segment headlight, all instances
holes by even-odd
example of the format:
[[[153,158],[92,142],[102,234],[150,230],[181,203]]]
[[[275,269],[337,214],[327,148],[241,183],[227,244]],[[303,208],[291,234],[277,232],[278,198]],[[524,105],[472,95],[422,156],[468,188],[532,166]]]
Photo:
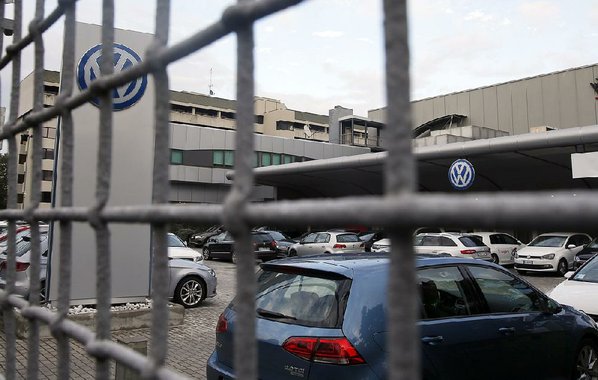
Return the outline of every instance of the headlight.
[[[574,261],[581,261],[581,260],[579,256],[575,256],[574,259]]]
[[[214,270],[210,268],[208,271],[210,274],[211,275],[214,277],[216,277],[216,274]]]
[[[540,257],[543,259],[551,260],[554,259],[555,255],[554,253],[550,254],[547,254]]]
[[[197,263],[202,261],[203,260],[203,256],[197,256],[193,259],[195,260],[193,261]]]

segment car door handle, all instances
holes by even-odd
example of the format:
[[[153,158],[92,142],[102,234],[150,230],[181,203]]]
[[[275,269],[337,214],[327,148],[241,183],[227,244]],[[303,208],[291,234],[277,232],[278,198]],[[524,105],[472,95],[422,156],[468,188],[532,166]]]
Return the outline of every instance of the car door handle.
[[[430,345],[435,345],[439,344],[443,342],[443,336],[426,336],[421,339],[423,343]]]
[[[499,328],[498,331],[499,333],[507,336],[514,335],[515,331],[515,328],[513,327],[501,327],[503,328]]]

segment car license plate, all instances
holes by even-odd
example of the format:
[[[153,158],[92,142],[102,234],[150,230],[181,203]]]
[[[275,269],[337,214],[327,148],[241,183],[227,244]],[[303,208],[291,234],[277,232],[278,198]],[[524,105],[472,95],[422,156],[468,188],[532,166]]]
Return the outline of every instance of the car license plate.
[[[523,260],[523,263],[526,264],[533,264],[533,261],[531,260]]]
[[[269,251],[270,249],[266,247],[260,247],[259,246],[258,251]]]

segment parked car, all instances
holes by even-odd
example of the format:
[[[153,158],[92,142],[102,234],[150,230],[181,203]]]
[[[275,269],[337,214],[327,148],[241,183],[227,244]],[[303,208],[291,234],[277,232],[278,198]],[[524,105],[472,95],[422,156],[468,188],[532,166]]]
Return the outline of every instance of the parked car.
[[[598,331],[596,323],[587,315],[568,306],[562,306],[516,275],[493,263],[450,257],[418,257],[415,261],[421,308],[417,330],[420,334],[422,354],[422,379],[584,379],[587,373],[596,374],[595,359],[598,354]],[[307,379],[385,379],[390,365],[387,358],[388,328],[386,311],[389,264],[388,255],[350,255],[342,254],[281,260],[263,264],[257,275],[256,312],[256,330],[259,378],[294,379],[299,377]],[[206,366],[207,380],[236,378],[233,366],[233,337],[237,324],[235,308],[238,302],[235,298],[221,315],[216,326],[216,344]]]
[[[457,257],[486,260],[487,261],[492,261],[492,257],[490,253],[490,248],[483,243],[480,238],[474,235],[466,235],[454,233],[426,233],[417,235],[414,239],[414,248],[416,253],[421,254],[446,254]]]
[[[565,275],[566,279],[558,285],[550,292],[550,296],[558,302],[564,304],[569,305],[590,315],[594,320],[598,321],[598,256],[594,256],[593,258],[589,259],[585,265],[574,272],[567,272]]]
[[[235,264],[237,260],[237,253],[234,249],[234,241],[231,232],[222,232],[221,234],[211,237],[206,244],[204,244],[202,251],[204,259],[209,260],[216,258],[221,258],[230,260]],[[277,258],[276,244],[273,238],[268,233],[259,231],[252,231],[251,236],[253,243],[255,258],[264,261],[272,260]]]
[[[289,249],[293,244],[298,243],[294,240],[293,240],[287,235],[282,232],[273,230],[261,230],[267,233],[274,239],[275,243],[275,248],[277,253],[277,257],[282,258],[288,257],[289,253]]]
[[[374,243],[382,239],[386,238],[386,234],[387,235],[385,231],[367,231],[358,234],[359,238],[365,243],[364,248],[364,249],[367,253],[372,251],[372,247]]]
[[[30,294],[31,262],[32,254],[31,229],[24,229],[18,235],[16,241],[16,272],[14,293],[24,297],[28,298]],[[40,227],[40,270],[39,274],[40,282],[40,302],[43,303],[46,299],[46,281],[48,250],[48,231],[47,227]],[[8,268],[7,267],[7,251],[5,246],[0,253],[0,288],[4,289],[6,285]]]
[[[589,243],[580,251],[575,255],[574,260],[574,269],[578,269],[582,265],[588,260],[598,253],[598,238],[596,238]]]
[[[563,275],[573,268],[575,255],[587,244],[592,240],[590,236],[583,233],[556,232],[542,234],[533,239],[527,246],[519,250],[516,255],[514,267],[520,273],[524,273],[527,271],[554,272]]]
[[[200,264],[203,260],[203,255],[199,252],[193,249],[188,247],[178,236],[172,233],[167,233],[168,247],[168,257],[172,259],[183,259],[192,261]]]
[[[514,264],[514,258],[517,251],[526,246],[521,241],[508,234],[500,232],[476,232],[471,234],[480,238],[485,245],[489,247],[493,262],[502,265],[507,265]]]
[[[223,225],[213,225],[206,230],[192,235],[189,240],[189,245],[196,247],[202,247],[207,241],[210,237],[215,236],[225,231]]]
[[[384,238],[382,239],[374,242],[372,245],[371,251],[374,252],[389,252],[390,250],[390,239],[388,238]]]
[[[180,304],[186,308],[193,308],[198,306],[207,298],[216,296],[217,280],[216,274],[214,270],[200,263],[196,263],[188,260],[176,259],[169,259],[169,292],[171,299],[175,302]]]
[[[364,252],[365,243],[359,239],[358,235],[352,232],[336,231],[326,231],[324,232],[315,232],[306,236],[298,243],[291,246],[289,250],[289,256],[300,256],[315,255],[325,253],[329,254],[340,253],[349,253]]]

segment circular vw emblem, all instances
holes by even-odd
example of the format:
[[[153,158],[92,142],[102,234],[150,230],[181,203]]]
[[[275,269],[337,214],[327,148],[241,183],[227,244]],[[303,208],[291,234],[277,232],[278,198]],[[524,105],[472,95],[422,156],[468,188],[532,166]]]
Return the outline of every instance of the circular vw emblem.
[[[133,105],[140,100],[144,93],[147,86],[147,74],[135,80],[113,90],[113,110],[117,111],[125,109]],[[100,76],[101,44],[91,48],[84,54],[79,63],[77,69],[77,79],[78,85],[81,90],[87,89],[92,81]],[[115,73],[125,70],[142,61],[137,53],[131,49],[121,44],[114,44],[114,51],[113,60]],[[92,104],[99,106],[99,99],[95,98],[91,100]]]
[[[450,167],[448,174],[451,185],[455,188],[459,190],[464,190],[470,187],[473,183],[475,176],[475,171],[473,165],[467,160],[463,159],[459,159],[454,161]]]

